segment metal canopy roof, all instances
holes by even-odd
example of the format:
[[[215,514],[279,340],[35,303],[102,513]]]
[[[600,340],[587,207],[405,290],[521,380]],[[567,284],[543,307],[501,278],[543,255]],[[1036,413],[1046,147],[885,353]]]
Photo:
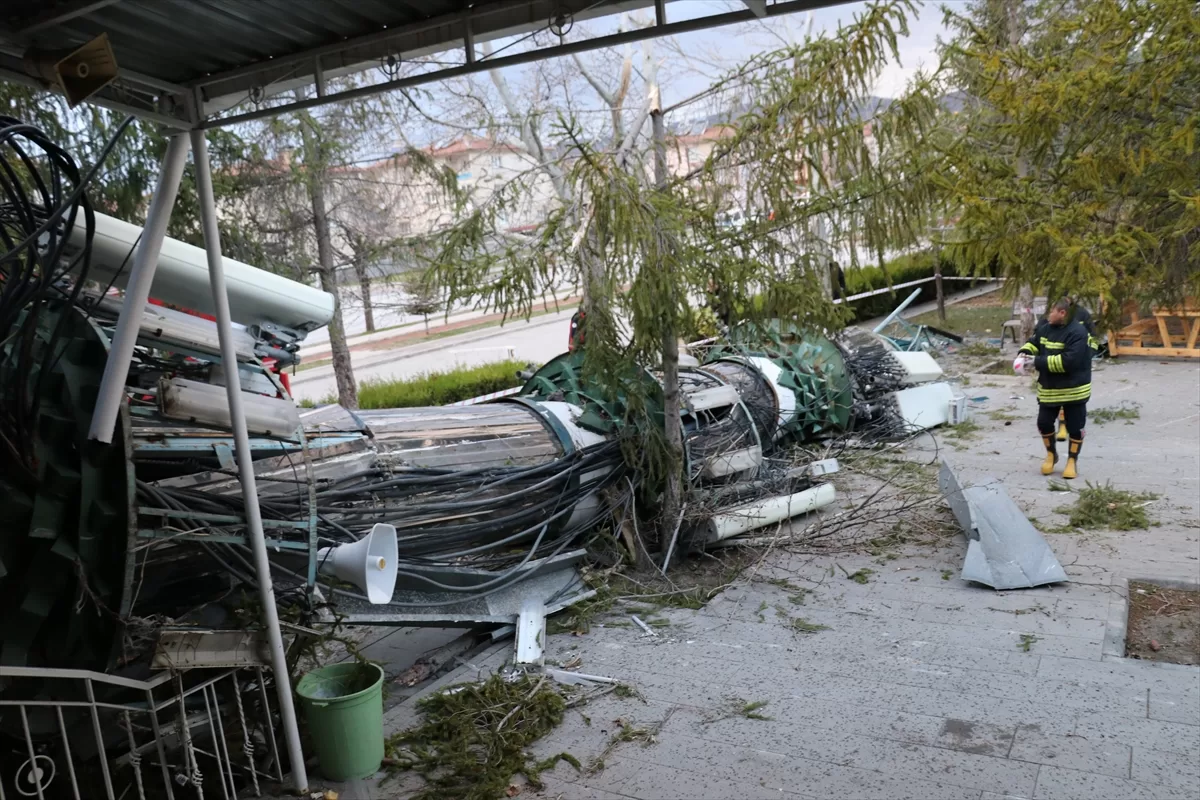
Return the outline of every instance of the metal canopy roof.
[[[46,87],[22,58],[30,48],[68,52],[107,32],[120,70],[119,79],[93,96],[90,101],[180,128],[214,127],[341,99],[633,41],[838,4],[840,0],[745,0],[734,11],[714,2],[716,14],[670,23],[666,0],[408,0],[19,0],[6,0],[0,10],[0,77]],[[643,8],[654,8],[654,24],[637,30],[590,36],[571,29],[575,22]],[[326,92],[327,79],[366,70],[380,80],[337,93]],[[437,53],[448,54],[411,72],[385,70],[389,57],[402,64]],[[479,43],[521,36],[485,58]],[[303,102],[281,94],[304,86],[312,90]]]

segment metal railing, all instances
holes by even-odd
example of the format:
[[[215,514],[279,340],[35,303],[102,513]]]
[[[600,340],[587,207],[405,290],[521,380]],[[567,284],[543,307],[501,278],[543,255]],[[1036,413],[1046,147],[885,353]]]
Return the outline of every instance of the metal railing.
[[[269,702],[265,671],[260,667],[159,673],[146,682],[81,670],[0,666],[0,800],[34,797],[43,800],[59,798],[120,800],[133,798],[218,797],[231,800],[248,788],[261,797],[259,778],[282,782],[284,776],[275,736],[275,717]]]

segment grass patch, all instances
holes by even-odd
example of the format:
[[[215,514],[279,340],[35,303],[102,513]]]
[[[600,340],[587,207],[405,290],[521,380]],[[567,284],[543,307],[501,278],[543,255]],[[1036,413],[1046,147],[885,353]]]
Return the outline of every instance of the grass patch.
[[[957,424],[947,428],[946,435],[958,439],[971,439],[976,437],[981,428],[978,422],[972,418],[968,418]]]
[[[1089,421],[1101,425],[1120,420],[1132,424],[1132,420],[1140,419],[1140,405],[1136,403],[1124,403],[1114,407],[1104,407],[1089,411]]]
[[[1084,489],[1079,491],[1075,505],[1060,507],[1054,511],[1068,515],[1068,523],[1072,528],[1087,529],[1106,529],[1125,531],[1150,528],[1151,522],[1144,506],[1159,496],[1152,493],[1137,493],[1113,488],[1111,484],[1095,485],[1089,482]]]
[[[935,327],[962,335],[987,336],[999,337],[1004,322],[1011,318],[1011,305],[983,306],[960,304],[946,306],[946,322],[940,321],[935,310],[912,318],[911,322]]]
[[[426,698],[417,703],[424,720],[416,727],[397,734],[387,740],[387,750],[395,769],[417,772],[427,781],[423,789],[412,796],[414,800],[442,800],[453,797],[468,800],[488,800],[503,796],[512,778],[520,773],[536,788],[542,788],[540,773],[563,760],[580,770],[580,762],[568,753],[561,753],[539,762],[531,758],[527,748],[561,723],[568,703],[548,679],[525,676],[511,682],[498,675],[478,684],[462,684]]]
[[[671,624],[668,620],[652,617],[664,609],[675,608],[693,610],[701,609],[739,574],[743,565],[740,556],[717,570],[696,570],[689,576],[696,581],[694,586],[680,588],[664,580],[640,575],[637,581],[617,571],[592,571],[584,574],[584,581],[596,592],[592,597],[575,604],[547,620],[547,633],[583,635],[602,620],[603,627],[632,627],[628,619],[610,619],[617,613],[639,614],[647,624],[653,627],[661,627]],[[681,581],[681,575],[674,575],[675,581]]]
[[[769,701],[752,701],[750,702],[745,702],[739,710],[739,715],[747,719],[763,721],[769,721],[774,718],[761,713],[760,710],[768,705]]]
[[[875,572],[868,568],[861,568],[853,573],[849,572],[839,565],[838,566],[845,574],[846,578],[859,584],[865,584],[869,583],[869,576]]]
[[[1033,634],[1021,634],[1020,640],[1017,644],[1017,648],[1023,652],[1030,652],[1033,644],[1040,640],[1040,637]]]
[[[959,348],[957,352],[963,356],[971,357],[998,358],[1001,353],[1000,348],[983,342],[973,342]]]
[[[296,373],[332,364],[333,363],[332,358],[322,358],[311,361],[302,361],[295,367]]]
[[[1021,420],[1023,418],[1010,412],[1016,409],[1010,406],[1002,409],[986,412],[991,420],[1002,421],[1008,422]]]
[[[648,727],[635,726],[626,720],[618,718],[614,723],[618,728],[617,732],[612,735],[601,754],[592,759],[587,768],[588,772],[592,774],[598,773],[604,769],[606,760],[616,748],[622,744],[634,742],[640,743],[643,748],[656,743],[658,730],[663,723]]]
[[[941,571],[941,579],[944,581],[950,581],[953,574],[952,570],[946,569]]]
[[[405,380],[366,380],[360,385],[358,395],[360,409],[406,408],[444,405],[523,385],[516,373],[528,366],[522,362],[507,360],[478,366],[453,369],[443,372],[432,372]]]
[[[764,700],[754,701],[747,701],[739,697],[730,697],[718,711],[707,716],[702,720],[703,724],[712,724],[720,721],[737,717],[760,721],[772,721],[774,718],[760,712],[770,703]]]
[[[794,633],[809,634],[831,629],[829,627],[821,624],[812,623],[801,617],[792,617],[781,610],[777,608],[777,612],[784,621],[782,624]]]

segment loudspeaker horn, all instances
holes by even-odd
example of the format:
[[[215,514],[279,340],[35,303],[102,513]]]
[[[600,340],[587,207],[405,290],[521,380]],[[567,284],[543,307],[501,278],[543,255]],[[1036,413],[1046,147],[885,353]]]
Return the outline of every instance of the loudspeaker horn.
[[[60,89],[68,100],[69,107],[73,108],[117,78],[119,69],[106,32],[73,51],[44,51],[30,50],[24,57],[27,69]]]
[[[322,548],[317,552],[320,571],[352,584],[365,591],[371,604],[384,604],[391,601],[397,577],[397,533],[394,526],[386,524],[375,524],[370,534],[357,542],[331,547]]]

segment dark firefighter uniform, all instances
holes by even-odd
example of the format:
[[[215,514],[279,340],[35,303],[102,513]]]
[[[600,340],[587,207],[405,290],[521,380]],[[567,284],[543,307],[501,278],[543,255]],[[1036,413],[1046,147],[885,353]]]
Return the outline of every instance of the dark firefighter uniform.
[[[1101,342],[1097,333],[1094,321],[1089,311],[1075,300],[1071,300],[1071,305],[1068,312],[1067,323],[1077,322],[1081,324],[1087,333],[1087,343],[1093,357],[1100,352]],[[1057,441],[1065,441],[1069,437],[1064,415],[1061,411],[1058,420]],[[1045,316],[1040,322],[1046,323]]]
[[[1076,478],[1077,462],[1082,444],[1086,419],[1086,404],[1091,394],[1091,367],[1092,353],[1087,329],[1077,320],[1055,325],[1046,320],[1041,320],[1029,341],[1020,348],[1020,352],[1034,357],[1034,365],[1038,372],[1038,391],[1039,411],[1037,423],[1047,454],[1042,466],[1042,474],[1051,475],[1058,460],[1055,436],[1055,421],[1062,413],[1070,438],[1067,462],[1063,474],[1063,478]]]

